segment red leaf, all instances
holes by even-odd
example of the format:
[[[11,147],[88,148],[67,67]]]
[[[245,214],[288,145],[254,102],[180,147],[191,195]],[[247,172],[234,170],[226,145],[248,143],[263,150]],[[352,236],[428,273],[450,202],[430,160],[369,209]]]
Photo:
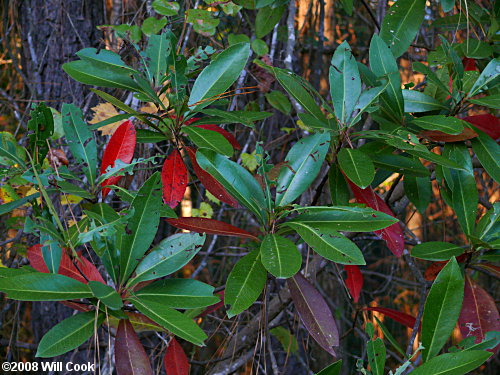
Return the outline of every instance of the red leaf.
[[[212,219],[193,217],[181,217],[183,218],[171,219],[172,218],[166,219],[169,224],[175,227],[200,233],[217,234],[217,235],[238,237],[251,239],[256,241],[260,240],[256,236],[244,230],[227,223]]]
[[[455,142],[462,141],[474,138],[478,136],[476,132],[469,128],[465,128],[460,134],[456,135],[452,135],[439,131],[423,131],[418,135],[428,139],[435,142]]]
[[[463,120],[467,121],[481,130],[495,140],[500,139],[500,121],[497,117],[490,114],[483,114],[481,115],[477,115],[465,117]]]
[[[80,256],[81,262],[77,260],[78,269],[67,254],[65,249],[63,249],[58,274],[60,274],[69,277],[86,284],[88,283],[87,279],[90,281],[97,281],[105,284],[104,280],[97,269],[92,263],[82,256]],[[32,267],[36,269],[38,272],[49,273],[49,271],[44,261],[43,256],[41,251],[42,247],[39,243],[29,248],[27,254],[28,259]]]
[[[475,343],[483,341],[487,332],[492,331],[500,331],[500,317],[494,299],[483,289],[466,274],[465,281],[464,296],[462,308],[458,321],[459,327],[463,337],[476,336]],[[499,348],[497,347],[495,351]]]
[[[426,270],[424,274],[424,278],[428,281],[434,281],[438,274],[447,263],[449,261],[439,261],[432,263]],[[457,257],[456,258],[457,262],[462,263],[466,261],[468,257],[469,256],[465,253]]]
[[[192,125],[194,126],[205,129],[214,131],[219,133],[227,139],[229,143],[233,146],[234,149],[239,150],[241,149],[241,145],[238,142],[234,136],[234,135],[218,126],[214,124],[203,124],[199,125]]]
[[[406,326],[411,329],[413,329],[415,322],[415,318],[410,315],[393,309],[380,307],[365,307],[364,310],[375,311],[381,313],[397,322],[402,324]]]
[[[153,371],[150,364],[149,359],[144,348],[141,343],[138,336],[129,320],[120,320],[117,331],[115,341],[115,362],[117,375],[153,375]]]
[[[106,147],[103,155],[100,172],[101,174],[105,173],[108,167],[113,167],[116,160],[119,159],[125,163],[130,163],[133,157],[136,144],[136,131],[131,121],[127,120],[119,126],[113,134]],[[111,189],[104,187],[105,185],[116,185],[123,176],[113,176],[102,182],[101,186],[103,186],[102,192],[103,200]]]
[[[336,323],[332,315],[331,311],[323,297],[313,285],[309,283],[301,273],[298,273],[286,281],[289,288],[293,302],[302,322],[309,333],[322,348],[333,356],[336,355],[333,348],[339,346],[339,335]]]
[[[188,184],[188,173],[179,150],[174,150],[165,160],[162,170],[163,197],[164,203],[174,209],[182,199]]]
[[[380,196],[374,192],[372,188],[368,187],[363,190],[353,183],[346,177],[346,179],[349,184],[358,203],[363,203],[373,209],[387,214],[394,217],[396,217],[391,210]],[[383,229],[373,232],[380,236],[386,243],[388,247],[397,257],[401,256],[404,250],[404,235],[399,222]]]
[[[202,312],[198,315],[197,314],[197,318],[199,317],[203,317],[219,309],[224,306],[224,290],[221,291],[216,294],[219,295],[221,299],[220,301],[210,306],[209,306]]]
[[[363,276],[358,266],[354,265],[344,265],[344,269],[347,273],[347,277],[345,283],[352,297],[354,302],[357,303],[361,292],[364,281]]]
[[[464,57],[462,60],[462,61],[464,68],[465,71],[473,71],[477,70],[476,64],[476,60],[474,58],[470,58]]]
[[[58,302],[65,306],[81,312],[87,312],[91,310],[87,305],[85,305],[71,301],[60,301]]]
[[[238,203],[226,190],[217,180],[204,170],[200,167],[196,160],[196,150],[191,147],[185,147],[188,154],[195,172],[200,181],[206,189],[218,199],[223,202],[233,207],[237,207]]]
[[[189,366],[188,359],[181,345],[173,337],[169,342],[167,350],[164,357],[164,363],[166,375],[189,375]]]

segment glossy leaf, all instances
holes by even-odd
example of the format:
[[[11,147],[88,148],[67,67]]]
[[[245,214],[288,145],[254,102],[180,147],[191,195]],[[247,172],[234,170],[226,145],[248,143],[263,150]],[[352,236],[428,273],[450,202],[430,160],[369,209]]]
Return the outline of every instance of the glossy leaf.
[[[500,137],[500,121],[497,117],[490,114],[485,114],[481,115],[477,115],[465,117],[464,120],[470,123],[487,134],[494,140],[498,140]]]
[[[337,164],[331,164],[328,176],[328,181],[329,185],[332,204],[336,206],[348,205],[350,193],[346,182]]]
[[[295,230],[306,243],[317,253],[326,259],[341,264],[364,265],[366,263],[360,249],[356,245],[356,244],[336,231],[328,228],[316,228],[313,226],[299,222],[290,222],[286,225]]]
[[[286,281],[291,294],[293,302],[302,322],[309,333],[322,348],[334,357],[336,356],[334,349],[339,345],[339,335],[336,323],[326,302],[316,288],[310,284],[302,274],[298,273],[294,276]]]
[[[462,123],[463,121],[457,118],[441,115],[434,115],[432,116],[425,116],[413,119],[412,122],[418,126],[424,129],[429,130],[435,130],[454,135],[460,134],[464,128]]]
[[[264,211],[266,206],[266,200],[263,192],[260,186],[250,173],[240,165],[210,150],[198,150],[196,157],[199,166],[215,178],[226,190],[230,194],[241,204],[249,209],[260,218],[261,222],[267,221],[267,215]]]
[[[302,262],[302,256],[294,243],[288,239],[274,234],[269,234],[264,237],[260,247],[261,261],[265,268],[273,275],[278,278],[288,278],[296,274],[300,269]]]
[[[237,207],[238,203],[226,190],[219,182],[208,173],[201,168],[196,160],[196,150],[190,147],[185,147],[191,161],[194,171],[202,184],[207,190],[219,200],[233,207]]]
[[[412,248],[411,252],[411,256],[418,258],[427,260],[436,261],[448,260],[452,257],[461,255],[464,251],[464,249],[456,245],[450,243],[444,242],[439,242],[426,242],[418,245]]]
[[[192,88],[188,103],[192,110],[199,110],[211,103],[211,99],[227,90],[236,80],[244,68],[250,53],[250,45],[247,43],[239,43],[229,47],[218,55],[198,76]]]
[[[403,174],[407,177],[415,176],[420,177],[425,177],[430,175],[429,171],[418,159],[399,155],[384,153],[379,153],[374,155],[371,155],[373,163],[376,167],[390,171]]]
[[[498,183],[500,183],[500,146],[486,134],[478,130],[477,134],[477,138],[472,140],[472,147],[477,157],[488,174]]]
[[[172,208],[175,208],[182,199],[188,184],[188,174],[187,169],[182,159],[180,152],[176,149],[174,149],[165,160],[162,169],[161,176],[163,192],[163,202]]]
[[[351,115],[358,100],[361,94],[361,81],[357,64],[350,47],[346,40],[336,49],[332,58],[329,72],[330,90],[336,116],[340,123],[345,124],[347,120]]]
[[[134,209],[134,213],[128,222],[128,229],[131,233],[124,236],[120,253],[121,278],[125,282],[131,274],[141,258],[149,248],[156,234],[160,218],[161,196],[161,191],[160,174],[156,171],[144,184],[139,190],[131,204]]]
[[[153,371],[148,357],[132,324],[128,319],[119,320],[119,323],[115,339],[115,363],[117,375],[153,375]]]
[[[111,287],[102,283],[94,281],[90,281],[88,284],[91,290],[94,297],[98,298],[102,303],[108,307],[113,310],[118,310],[123,307],[123,303],[121,298],[119,294]]]
[[[394,217],[394,214],[381,197],[372,190],[371,186],[365,189],[361,189],[349,181],[348,182],[356,198],[357,202],[366,204],[367,206],[384,213],[387,215]],[[389,249],[398,257],[402,255],[404,248],[404,234],[398,221],[392,225],[379,231],[374,232],[381,237],[386,243]]]
[[[399,0],[389,8],[383,20],[380,32],[380,36],[390,48],[393,54],[396,58],[402,55],[409,48],[415,37],[424,19],[426,0]]]
[[[272,31],[275,26],[281,18],[287,6],[279,6],[275,7],[267,6],[260,9],[257,13],[255,20],[255,34],[257,38],[262,38]]]
[[[149,78],[154,80],[154,86],[159,87],[165,78],[167,70],[167,59],[170,53],[171,45],[167,33],[163,33],[159,35],[154,34],[149,36],[147,48],[144,51],[144,61],[146,62],[147,70],[149,74]]]
[[[136,143],[136,131],[134,126],[131,121],[126,121],[121,124],[113,134],[104,151],[101,164],[100,173],[103,174],[107,171],[108,167],[114,167],[115,163],[118,159],[127,164],[131,162],[134,154]],[[103,200],[111,189],[104,187],[107,185],[116,185],[121,180],[122,176],[114,176],[107,179],[101,183],[102,188],[102,194]]]
[[[323,369],[315,375],[340,375],[342,368],[342,360],[340,359]],[[346,0],[341,1],[344,2],[348,0]]]
[[[201,249],[205,241],[205,236],[195,233],[177,233],[163,240],[148,253],[144,259],[140,262],[135,271],[135,277],[128,282],[129,286],[140,282],[150,280],[162,277],[173,273],[180,269],[190,261]]]
[[[422,352],[424,362],[428,361],[437,355],[450,336],[457,322],[461,310],[464,293],[464,280],[459,266],[455,258],[452,258],[439,273],[430,290],[425,303],[424,312],[422,322],[422,329],[421,338],[424,348]]]
[[[370,185],[375,175],[375,169],[370,157],[361,151],[356,149],[343,148],[337,155],[340,167],[347,177],[354,183],[363,189]]]
[[[299,140],[290,150],[285,159],[286,164],[281,170],[277,182],[276,205],[280,206],[284,206],[291,203],[307,189],[317,176],[321,168],[327,152],[329,148],[330,134],[326,132],[324,133],[318,133]]]
[[[344,268],[347,274],[346,278],[345,283],[354,302],[357,303],[359,299],[364,282],[364,278],[358,266],[354,265],[345,265]]]
[[[244,230],[227,223],[212,219],[195,217],[183,217],[176,219],[166,219],[169,224],[178,228],[193,231],[199,233],[205,233],[218,235],[229,236],[251,239],[252,240],[258,241],[258,237]]]
[[[458,142],[466,140],[473,139],[479,135],[473,130],[467,127],[462,130],[462,132],[456,135],[452,135],[439,131],[423,131],[419,133],[419,136],[422,136],[432,141],[437,142]]]
[[[462,308],[458,321],[458,325],[464,339],[474,335],[476,344],[482,342],[486,337],[486,333],[492,331],[500,331],[500,316],[494,299],[486,291],[466,274],[465,281],[464,296]]]
[[[200,148],[204,148],[215,151],[220,154],[228,156],[232,156],[233,152],[233,147],[225,137],[219,132],[209,129],[199,127],[195,126],[185,126],[181,129],[190,137],[188,138]]]
[[[373,311],[377,311],[375,312],[381,313],[399,323],[402,324],[411,329],[415,326],[415,318],[412,316],[402,312],[393,309],[381,307],[365,307],[364,310]]]
[[[259,251],[253,251],[242,258],[235,264],[227,279],[223,302],[231,307],[226,311],[229,318],[239,314],[251,306],[260,295],[267,281],[267,272],[262,263]]]
[[[145,301],[149,300],[163,304],[169,307],[181,309],[189,309],[210,306],[218,302],[219,298],[213,295],[214,291],[213,287],[196,280],[190,279],[177,279],[169,278],[154,282],[134,292],[134,296],[140,298]]]
[[[0,291],[7,294],[8,298],[16,300],[27,301],[60,301],[85,298],[91,298],[92,294],[88,286],[80,282],[65,276],[57,274],[49,274],[33,272],[9,278],[0,278]]]
[[[368,361],[373,375],[384,375],[384,370],[386,359],[386,349],[383,341],[379,338],[368,341],[367,346],[367,351]]]
[[[300,214],[288,222],[300,222],[311,226],[326,227],[339,231],[358,232],[368,232],[381,229],[397,223],[397,219],[384,213],[375,211],[369,208],[364,208],[345,206],[331,206],[326,207],[316,206],[314,207],[308,207],[298,210]]]
[[[418,113],[436,110],[441,110],[446,108],[441,102],[426,94],[415,90],[402,90],[402,94],[404,101],[404,111],[410,113]]]
[[[170,308],[161,303],[155,302],[137,297],[134,297],[129,299],[138,310],[149,318],[174,334],[199,346],[204,346],[203,342],[207,337],[201,328],[192,320],[176,310]]]
[[[492,88],[500,82],[500,61],[499,57],[494,59],[490,60],[488,64],[481,73],[479,77],[475,82],[470,91],[468,95],[471,97],[488,88]]]
[[[195,124],[197,125],[192,125],[199,128],[200,128],[209,130],[214,131],[222,135],[231,145],[234,149],[239,150],[241,149],[241,146],[236,139],[233,134],[217,125],[213,124],[199,124],[201,125]]]
[[[443,354],[432,359],[415,369],[410,373],[413,375],[461,375],[468,374],[473,370],[477,368],[487,360],[492,354],[486,351],[473,350],[469,351],[465,351],[454,353],[449,353]]]
[[[95,328],[100,326],[104,320],[105,317],[102,313],[97,316],[95,310],[90,312],[80,313],[67,318],[50,329],[42,338],[38,346],[36,357],[46,358],[55,357],[77,348],[88,340],[95,332]]]
[[[177,341],[176,339],[172,337],[168,344],[168,346],[164,358],[164,364],[166,375],[189,375],[189,364],[188,359],[181,345]]]

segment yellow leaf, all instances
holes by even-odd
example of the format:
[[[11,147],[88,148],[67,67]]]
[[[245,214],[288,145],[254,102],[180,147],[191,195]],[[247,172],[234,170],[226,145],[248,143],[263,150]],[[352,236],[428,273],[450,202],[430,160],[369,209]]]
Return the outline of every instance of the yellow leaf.
[[[61,197],[61,204],[64,205],[73,204],[77,204],[81,202],[82,200],[82,198],[74,195],[65,195]]]
[[[90,124],[94,124],[105,120],[114,116],[119,115],[119,114],[113,105],[109,103],[101,103],[96,106],[92,108],[94,114],[93,118],[89,122]],[[98,129],[103,135],[112,135],[118,126],[121,125],[122,121],[118,121],[120,122],[115,122],[104,126]]]

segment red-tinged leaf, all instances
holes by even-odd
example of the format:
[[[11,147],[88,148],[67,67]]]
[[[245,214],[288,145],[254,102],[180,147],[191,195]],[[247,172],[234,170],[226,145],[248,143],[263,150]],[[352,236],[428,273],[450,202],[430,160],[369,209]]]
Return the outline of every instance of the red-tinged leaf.
[[[82,256],[80,256],[81,262],[77,260],[78,268],[67,254],[66,249],[63,249],[58,274],[59,274],[69,277],[86,284],[90,281],[97,281],[105,284],[104,280],[94,265],[88,260]],[[32,267],[36,269],[38,272],[49,273],[49,271],[44,261],[41,250],[42,246],[38,244],[29,248],[27,254],[28,259]]]
[[[364,281],[363,276],[358,266],[354,265],[344,265],[344,269],[347,273],[347,277],[345,283],[352,297],[354,302],[357,303],[359,299],[362,288]]]
[[[372,188],[368,187],[363,190],[353,183],[346,177],[346,179],[349,184],[358,203],[363,203],[373,209],[395,217],[395,215],[380,196],[374,192]],[[386,243],[388,247],[397,257],[401,256],[404,250],[404,235],[400,223],[398,222],[386,228],[373,232],[380,236]]]
[[[500,278],[500,267],[490,264],[486,263],[482,263],[480,264],[476,264],[475,267],[481,268],[494,275],[495,277]]]
[[[78,303],[70,301],[60,301],[58,302],[65,306],[81,312],[87,312],[91,310],[87,305],[85,305]]]
[[[462,308],[458,321],[459,327],[463,337],[476,336],[475,343],[483,341],[487,332],[492,331],[500,331],[500,316],[494,300],[490,295],[467,275],[465,281],[464,296]],[[496,351],[500,348],[497,346]]]
[[[428,281],[434,281],[438,274],[446,264],[449,261],[439,261],[432,263],[426,270],[424,274],[424,278]],[[468,257],[468,254],[464,253],[456,258],[456,259],[458,263],[462,263],[466,261]]]
[[[334,348],[339,345],[339,336],[336,323],[326,302],[316,288],[306,280],[302,274],[298,273],[287,280],[287,284],[290,291],[293,302],[302,322],[309,333],[320,346],[332,356],[336,356]]]
[[[218,126],[214,124],[203,124],[199,125],[194,125],[194,126],[205,129],[210,130],[217,132],[226,138],[231,145],[232,145],[234,149],[239,150],[241,149],[241,145],[238,142],[234,136],[234,135]]]
[[[206,315],[210,314],[215,311],[219,309],[224,306],[224,290],[221,291],[217,293],[220,296],[221,300],[215,304],[212,305],[207,307],[205,310],[198,315],[197,314],[197,318],[206,316]]]
[[[424,131],[418,134],[420,137],[424,137],[432,141],[437,142],[457,142],[472,139],[478,136],[476,132],[469,128],[464,128],[461,134],[453,135],[447,134],[443,132],[439,131]]]
[[[393,309],[380,307],[365,307],[364,310],[379,312],[401,324],[406,326],[411,329],[413,329],[415,322],[415,318],[410,315]]]
[[[117,375],[153,375],[153,371],[145,350],[140,341],[138,336],[129,320],[120,320],[117,331],[115,341],[115,363]]]
[[[164,357],[164,363],[166,375],[189,375],[189,366],[188,359],[181,345],[173,337],[169,342],[167,350]]]
[[[110,139],[104,151],[100,171],[101,175],[105,173],[108,167],[113,167],[116,160],[120,160],[125,163],[130,163],[133,157],[136,144],[136,131],[131,121],[127,120],[119,126]],[[116,185],[123,176],[113,176],[103,181],[101,185],[103,185],[102,194],[103,200],[111,189],[104,187],[105,185]]]
[[[490,114],[483,114],[481,115],[477,115],[465,117],[463,120],[465,120],[484,132],[496,141],[500,138],[500,121],[497,117]]]
[[[161,175],[163,188],[163,197],[164,203],[174,209],[182,199],[188,184],[188,173],[179,150],[174,150],[165,160],[163,166]]]
[[[200,167],[196,160],[196,150],[191,147],[185,147],[188,154],[195,172],[200,181],[207,190],[218,199],[223,202],[233,207],[238,207],[238,203],[226,190],[217,180],[204,170]]]
[[[200,233],[217,234],[217,235],[238,237],[252,239],[250,240],[260,241],[257,237],[250,233],[244,230],[227,223],[212,219],[193,217],[181,217],[183,218],[172,219],[170,218],[166,220],[169,224],[180,229],[183,229]]]
[[[462,62],[464,67],[464,71],[473,71],[477,70],[476,64],[476,60],[474,58],[470,58],[464,57],[462,60]]]

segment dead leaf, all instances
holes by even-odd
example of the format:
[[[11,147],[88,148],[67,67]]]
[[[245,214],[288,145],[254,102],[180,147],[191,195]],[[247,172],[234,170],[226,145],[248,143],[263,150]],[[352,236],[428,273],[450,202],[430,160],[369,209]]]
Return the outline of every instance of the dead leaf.
[[[92,108],[94,113],[93,118],[88,122],[91,124],[95,124],[117,115],[119,114],[113,105],[109,103],[101,103],[96,106]],[[114,132],[123,121],[119,121],[104,126],[98,129],[103,135],[112,135]]]

